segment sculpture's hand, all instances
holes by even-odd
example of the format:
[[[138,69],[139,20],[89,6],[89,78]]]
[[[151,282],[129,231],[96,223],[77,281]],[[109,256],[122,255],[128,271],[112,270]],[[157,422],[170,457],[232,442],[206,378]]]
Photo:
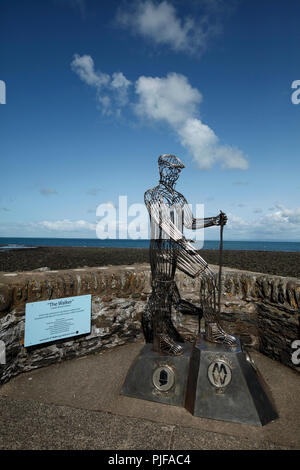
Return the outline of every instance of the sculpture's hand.
[[[221,211],[220,210],[220,214],[216,217],[216,225],[224,225],[222,226],[226,225],[228,219],[225,213]]]

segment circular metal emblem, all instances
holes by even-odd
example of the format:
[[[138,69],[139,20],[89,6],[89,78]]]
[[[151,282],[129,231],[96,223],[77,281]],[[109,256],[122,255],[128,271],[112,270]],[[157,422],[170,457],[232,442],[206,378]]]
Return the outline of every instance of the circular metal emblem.
[[[208,370],[208,377],[210,382],[214,387],[219,388],[223,388],[227,386],[231,381],[232,377],[231,367],[225,362],[220,360],[216,360],[209,365]]]
[[[165,365],[157,368],[155,370],[152,377],[153,383],[156,388],[160,391],[166,392],[167,391],[171,389],[174,384],[175,380],[175,376],[174,372],[169,366]]]

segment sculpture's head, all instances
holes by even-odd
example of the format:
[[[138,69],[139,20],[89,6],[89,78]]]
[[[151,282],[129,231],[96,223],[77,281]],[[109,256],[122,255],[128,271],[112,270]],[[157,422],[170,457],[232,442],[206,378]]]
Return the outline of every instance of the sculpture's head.
[[[177,180],[181,171],[184,167],[184,165],[179,158],[174,155],[163,154],[159,157],[158,161],[160,177],[160,182],[168,185],[169,186],[173,186]]]

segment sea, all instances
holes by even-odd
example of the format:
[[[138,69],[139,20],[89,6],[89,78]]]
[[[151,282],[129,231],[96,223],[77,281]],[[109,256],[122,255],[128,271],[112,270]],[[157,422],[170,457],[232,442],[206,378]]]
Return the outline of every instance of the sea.
[[[0,251],[15,249],[22,249],[45,246],[62,247],[105,247],[128,248],[148,248],[150,241],[147,239],[102,239],[80,238],[19,238],[5,237],[0,239]],[[267,251],[296,252],[300,252],[300,241],[229,241],[223,240],[223,250],[244,250]],[[205,240],[203,246],[194,244],[195,248],[200,249],[215,250],[219,249],[219,240]]]

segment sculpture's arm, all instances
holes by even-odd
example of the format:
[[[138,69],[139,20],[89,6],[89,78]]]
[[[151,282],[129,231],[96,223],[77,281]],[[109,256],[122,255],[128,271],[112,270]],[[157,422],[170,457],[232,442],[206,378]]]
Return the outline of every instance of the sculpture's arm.
[[[190,206],[186,203],[183,210],[183,223],[186,228],[194,230],[205,228],[217,225],[225,225],[227,221],[227,217],[222,211],[218,216],[214,217],[202,218],[195,218],[192,213]]]

